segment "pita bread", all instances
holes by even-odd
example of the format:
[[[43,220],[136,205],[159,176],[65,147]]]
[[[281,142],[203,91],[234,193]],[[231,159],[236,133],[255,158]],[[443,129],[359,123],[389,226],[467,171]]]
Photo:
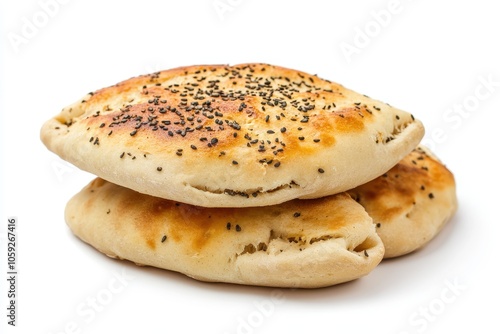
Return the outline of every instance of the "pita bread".
[[[371,219],[362,207],[345,193],[315,200],[295,200],[278,205],[255,208],[203,208],[142,194],[97,178],[68,202],[65,215],[67,223],[75,235],[110,257],[129,260],[136,263],[176,271],[201,281],[221,282],[278,287],[313,288],[327,286],[353,280],[368,274],[383,258],[384,248]]]
[[[424,246],[437,235],[454,214],[457,209],[457,202],[455,182],[453,174],[426,148],[420,147],[413,151],[394,167],[386,173],[374,180],[349,191],[349,194],[361,204],[372,218],[377,227],[377,232],[380,236],[385,246],[385,258],[397,257],[414,251]]]
[[[183,67],[128,79],[115,85],[88,94],[77,102],[63,109],[60,114],[46,122],[41,130],[41,139],[49,149],[78,167],[109,181],[145,194],[204,207],[247,207],[273,205],[297,198],[318,198],[347,190],[369,181],[391,168],[418,144],[424,133],[423,125],[409,113],[355,92],[340,85],[303,72],[265,64],[244,64],[235,66],[215,65]]]

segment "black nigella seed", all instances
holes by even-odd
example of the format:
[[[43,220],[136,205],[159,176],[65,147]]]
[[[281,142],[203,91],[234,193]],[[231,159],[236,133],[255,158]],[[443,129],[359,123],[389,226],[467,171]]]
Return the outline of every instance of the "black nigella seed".
[[[324,173],[325,172],[324,169],[320,168],[318,170],[319,173]]]
[[[434,197],[433,193],[429,193],[428,197],[431,199],[435,198]]]
[[[162,167],[157,167],[157,171],[162,171]]]
[[[211,140],[211,144],[214,145],[216,145],[218,143],[218,139],[216,138],[212,138]]]
[[[196,150],[197,150],[197,147],[194,145],[190,145],[191,149]]]
[[[233,165],[238,165],[238,162],[234,160],[232,162]]]
[[[130,136],[134,136],[137,132],[137,130],[133,130],[135,131],[130,132]]]
[[[236,231],[239,232],[241,231],[241,227],[237,224],[235,227]]]
[[[166,241],[167,237],[168,236],[164,235],[161,240],[162,244],[163,243]]]
[[[227,230],[230,230],[231,228],[231,223],[229,222],[227,222],[226,227]]]
[[[286,127],[283,127],[279,130],[283,133],[286,132]]]
[[[302,214],[299,212],[295,212],[293,216],[296,218],[300,216]]]
[[[274,167],[278,168],[279,167],[281,163],[279,161],[275,163],[274,166]]]

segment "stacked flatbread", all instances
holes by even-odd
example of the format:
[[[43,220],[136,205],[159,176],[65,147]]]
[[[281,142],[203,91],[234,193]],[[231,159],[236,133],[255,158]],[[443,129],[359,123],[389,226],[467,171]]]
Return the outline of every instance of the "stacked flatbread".
[[[424,133],[423,125],[411,114],[350,90],[340,85],[303,72],[265,64],[243,64],[232,66],[215,65],[183,67],[133,78],[88,94],[42,126],[41,139],[49,149],[66,160],[98,177],[70,200],[66,208],[66,221],[74,234],[108,256],[180,272],[199,280],[266,286],[315,288],[346,282],[367,275],[385,257],[399,256],[416,250],[431,240],[455,212],[457,205],[453,175],[429,152],[419,145]]]

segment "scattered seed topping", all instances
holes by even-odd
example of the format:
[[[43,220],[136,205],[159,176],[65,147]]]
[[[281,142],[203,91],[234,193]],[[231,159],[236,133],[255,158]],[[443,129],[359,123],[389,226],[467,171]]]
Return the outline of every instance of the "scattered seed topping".
[[[132,95],[123,105],[108,105],[91,110],[91,117],[97,118],[93,127],[105,128],[110,137],[115,127],[125,127],[130,136],[146,141],[152,136],[161,136],[162,140],[178,143],[184,150],[173,151],[177,156],[192,155],[197,151],[218,149],[214,155],[237,166],[239,158],[232,156],[232,149],[227,149],[226,144],[237,143],[241,148],[237,152],[258,154],[257,161],[267,168],[272,167],[278,168],[286,161],[287,147],[295,147],[298,137],[300,147],[311,143],[329,142],[318,127],[326,116],[334,122],[339,121],[347,122],[350,117],[369,117],[382,112],[378,106],[367,106],[362,98],[349,106],[344,106],[342,93],[338,85],[297,71],[273,72],[272,67],[260,64],[238,66],[210,66],[181,70],[182,81],[173,80],[161,71],[137,79],[140,83],[136,92],[140,97]],[[93,108],[93,100],[101,93],[98,91],[87,97],[87,108]],[[376,141],[387,142],[395,138],[381,135]],[[99,145],[99,138],[90,137],[90,144]],[[302,131],[301,135],[287,136],[290,132]],[[324,168],[318,168],[318,173],[324,173]],[[74,120],[68,120],[67,125],[71,125]],[[125,158],[123,152],[119,158]]]
[[[162,171],[162,167],[157,167],[157,171]]]
[[[301,216],[301,213],[299,212],[296,212],[292,215],[296,218]]]
[[[240,232],[241,231],[241,227],[237,224],[235,227],[236,232]]]
[[[167,240],[167,236],[165,235],[164,234],[161,240],[161,243],[163,243]]]

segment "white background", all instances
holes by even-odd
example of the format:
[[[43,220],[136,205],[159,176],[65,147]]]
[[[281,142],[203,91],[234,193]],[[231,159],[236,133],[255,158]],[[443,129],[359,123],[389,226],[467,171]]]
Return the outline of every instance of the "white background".
[[[0,318],[3,333],[110,333],[133,332],[156,333],[439,333],[491,331],[498,329],[499,267],[498,168],[494,157],[498,154],[500,113],[500,21],[493,1],[388,1],[290,1],[236,0],[165,1],[28,0],[22,1],[1,1],[0,92],[2,151],[2,194]],[[264,62],[298,69],[324,77],[413,113],[424,122],[427,131],[425,141],[455,174],[460,207],[452,221],[427,247],[409,256],[381,263],[370,275],[351,283],[323,289],[295,291],[197,282],[179,274],[108,259],[74,237],[64,223],[63,212],[66,201],[94,177],[52,155],[39,141],[39,130],[43,122],[86,93],[144,73],[186,65],[246,62]],[[17,327],[7,326],[6,245],[6,225],[8,216],[18,216],[18,291]],[[95,297],[98,304],[95,312],[90,305]]]

